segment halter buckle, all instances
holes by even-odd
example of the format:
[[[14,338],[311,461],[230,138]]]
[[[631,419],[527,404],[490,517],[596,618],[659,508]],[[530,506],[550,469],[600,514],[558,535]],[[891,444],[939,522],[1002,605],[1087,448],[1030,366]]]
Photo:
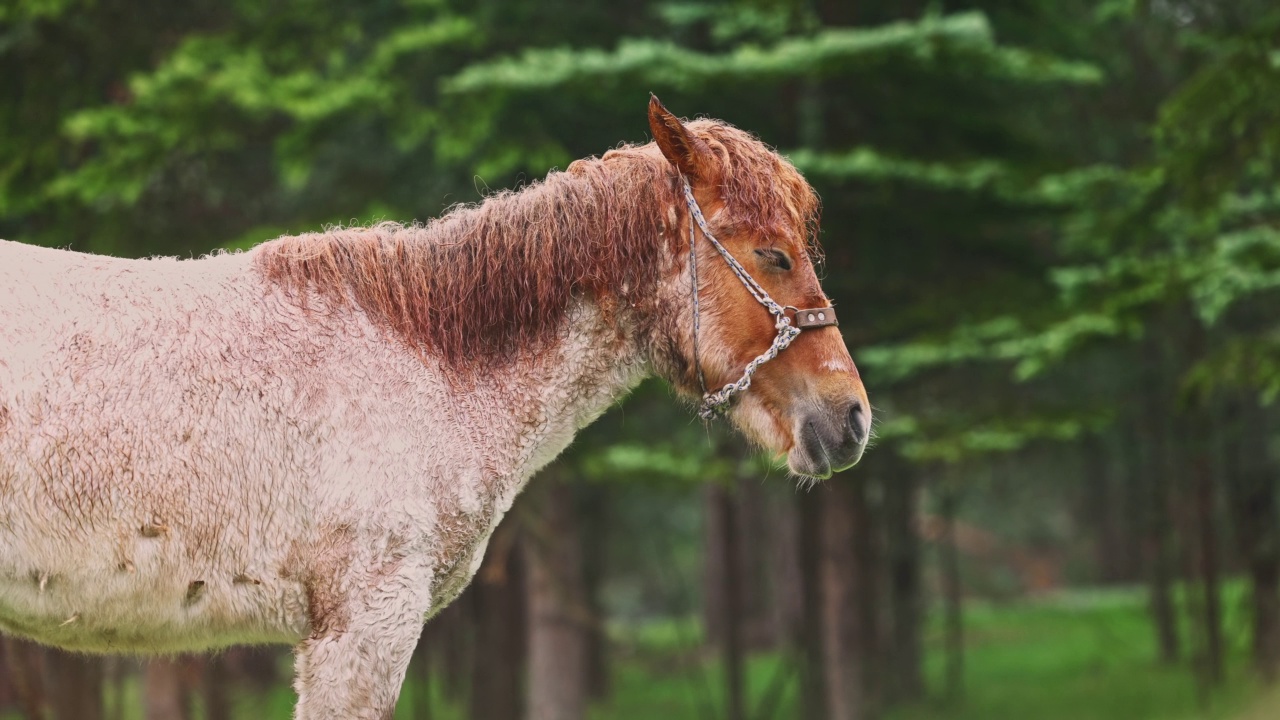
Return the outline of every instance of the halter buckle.
[[[794,321],[797,328],[805,329],[839,325],[834,307],[828,307],[804,309],[794,309]]]

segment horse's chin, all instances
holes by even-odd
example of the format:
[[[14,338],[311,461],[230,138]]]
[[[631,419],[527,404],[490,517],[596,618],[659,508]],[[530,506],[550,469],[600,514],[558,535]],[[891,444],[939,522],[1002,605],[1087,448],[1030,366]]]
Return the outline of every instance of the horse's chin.
[[[826,457],[820,458],[815,458],[797,449],[787,454],[787,465],[790,472],[795,475],[812,480],[827,480],[833,473],[833,469]]]
[[[835,473],[851,468],[861,459],[865,446],[865,439],[860,440],[849,438],[848,433],[819,420],[809,419],[798,421],[793,431],[794,442],[788,454],[788,466],[792,473],[816,480],[825,480]]]
[[[798,445],[787,454],[787,464],[789,471],[795,475],[812,480],[825,480],[830,478],[833,474],[853,467],[861,459],[862,449],[858,450],[855,456],[837,464],[823,451],[816,455]]]

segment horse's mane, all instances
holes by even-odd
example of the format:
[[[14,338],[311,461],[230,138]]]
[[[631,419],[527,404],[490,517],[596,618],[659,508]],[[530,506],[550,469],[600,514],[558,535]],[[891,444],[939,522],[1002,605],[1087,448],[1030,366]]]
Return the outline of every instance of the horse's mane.
[[[653,146],[625,146],[597,158],[581,160],[518,191],[501,191],[474,205],[462,205],[422,226],[386,222],[365,228],[343,228],[276,239],[262,246],[257,260],[268,278],[301,295],[312,289],[338,303],[355,302],[373,319],[413,346],[456,368],[472,368],[538,352],[557,337],[574,298],[590,298],[610,317],[623,308],[651,308],[665,254],[679,251],[688,240],[663,227],[665,208],[683,208],[677,175]],[[748,223],[763,233],[812,221],[818,207],[812,190],[789,164],[747,133],[714,121],[695,121],[688,126],[706,139],[730,169],[722,189],[736,224]]]

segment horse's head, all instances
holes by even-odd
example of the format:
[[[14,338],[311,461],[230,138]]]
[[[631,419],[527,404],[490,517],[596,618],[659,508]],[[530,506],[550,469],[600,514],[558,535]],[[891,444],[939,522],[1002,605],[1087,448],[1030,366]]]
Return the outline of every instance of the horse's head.
[[[692,190],[693,204],[680,197],[669,216],[679,233],[686,259],[691,224],[694,229],[698,291],[696,316],[690,282],[693,262],[676,262],[677,276],[669,279],[679,319],[674,325],[669,379],[682,393],[702,395],[740,380],[751,361],[779,344],[780,332],[775,314],[747,288],[752,278],[792,324],[809,325],[773,358],[758,366],[747,389],[723,405],[731,421],[747,436],[771,451],[787,453],[789,468],[799,475],[822,478],[858,462],[868,439],[871,415],[866,392],[838,328],[796,315],[798,309],[829,309],[830,302],[820,287],[813,263],[818,198],[793,165],[749,134],[720,122],[696,121],[684,124],[652,97],[648,116],[657,147]],[[696,223],[694,208],[700,208],[710,233],[738,263],[749,279],[741,277]]]

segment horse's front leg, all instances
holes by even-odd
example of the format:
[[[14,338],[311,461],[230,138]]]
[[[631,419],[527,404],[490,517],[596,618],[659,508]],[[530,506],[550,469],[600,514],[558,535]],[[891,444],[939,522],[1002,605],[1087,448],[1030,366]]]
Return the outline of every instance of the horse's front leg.
[[[299,697],[294,720],[388,720],[392,718],[401,686],[430,605],[430,569],[423,567],[407,568],[402,565],[387,574],[378,573],[321,584],[311,590],[312,635],[295,649],[295,688]]]

